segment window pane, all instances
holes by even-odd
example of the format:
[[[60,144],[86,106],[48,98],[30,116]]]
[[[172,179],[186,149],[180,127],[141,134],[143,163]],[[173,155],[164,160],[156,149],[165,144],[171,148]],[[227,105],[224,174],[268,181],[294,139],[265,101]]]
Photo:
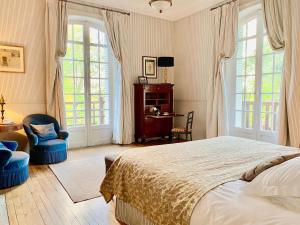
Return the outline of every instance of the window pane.
[[[73,32],[72,27],[73,27],[70,23],[68,26],[68,41],[72,41],[73,39]]]
[[[73,62],[69,60],[64,60],[63,63],[63,69],[64,77],[73,77]]]
[[[236,80],[236,93],[243,93],[244,91],[244,87],[245,77],[243,76],[241,77],[237,77]]]
[[[237,94],[236,97],[236,110],[243,110],[244,95],[242,94]]]
[[[248,37],[256,35],[257,25],[257,20],[256,18],[248,22],[247,27],[247,35]]]
[[[263,49],[263,53],[265,54],[269,54],[273,52],[271,47],[269,43],[268,37],[266,36],[264,36]]]
[[[251,56],[255,56],[256,54],[256,38],[251,39],[247,40],[247,54],[246,52],[247,57]]]
[[[238,59],[237,62],[237,67],[236,71],[237,69],[237,73],[238,77],[240,75],[245,75],[245,59]]]
[[[101,96],[100,99],[100,109],[109,109],[109,96],[105,95],[103,96]]]
[[[100,77],[103,78],[108,78],[109,76],[109,67],[107,63],[101,63],[100,66]]]
[[[81,25],[74,25],[73,28],[74,37],[74,41],[77,41],[82,42],[83,40],[83,26]]]
[[[99,81],[98,79],[91,79],[91,94],[100,94],[100,90]]]
[[[79,61],[75,61],[74,63],[74,67],[75,77],[85,78],[84,77],[84,62]]]
[[[101,95],[104,95],[109,93],[109,84],[108,79],[101,79],[100,81],[100,85]]]
[[[236,111],[235,116],[235,127],[239,127],[240,129],[242,126],[242,111]]]
[[[96,44],[100,43],[98,41],[98,30],[94,28],[90,28],[90,43]]]
[[[249,129],[253,128],[253,112],[246,111],[248,112],[244,112],[244,128]]]
[[[73,48],[72,43],[67,43],[67,49],[66,56],[63,58],[68,59],[72,59],[73,57]]]
[[[274,67],[275,72],[280,73],[284,72],[283,71],[283,54],[281,53],[277,54],[275,54],[275,60],[274,65],[275,63],[275,69]]]
[[[237,56],[238,58],[242,58],[246,57],[246,41],[241,41],[239,42],[238,43]]]
[[[245,97],[245,104],[244,102],[245,106],[245,110],[249,111],[253,111],[254,103],[255,99],[255,95],[253,94],[246,94]]]
[[[92,61],[99,62],[99,48],[96,46],[90,46],[90,60]]]
[[[246,93],[255,93],[255,76],[246,76]]]
[[[73,94],[74,92],[74,85],[73,78],[69,78],[65,77],[64,80],[64,93],[67,94]]]
[[[256,64],[256,60],[255,57],[251,57],[246,59],[247,60],[246,63],[247,63],[246,66],[246,75],[255,75]]]
[[[103,45],[107,45],[107,41],[106,34],[105,33],[100,31],[99,33],[100,35],[100,44]]]
[[[74,59],[77,60],[82,60],[84,59],[83,54],[83,45],[81,44],[74,44]]]
[[[84,94],[84,79],[82,78],[75,78],[75,93],[78,94]]]
[[[238,35],[239,39],[246,37],[247,25],[245,24],[241,26],[240,25],[238,31]]]
[[[263,57],[262,72],[265,73],[273,73],[273,55],[264,55]]]
[[[273,89],[273,76],[271,75],[263,75],[262,78],[262,83],[261,92],[264,93],[272,93]]]
[[[99,73],[99,65],[100,67],[99,63],[95,63],[91,62],[90,65],[90,74],[91,78],[100,78]]]
[[[100,62],[108,62],[108,48],[104,47],[100,47]]]

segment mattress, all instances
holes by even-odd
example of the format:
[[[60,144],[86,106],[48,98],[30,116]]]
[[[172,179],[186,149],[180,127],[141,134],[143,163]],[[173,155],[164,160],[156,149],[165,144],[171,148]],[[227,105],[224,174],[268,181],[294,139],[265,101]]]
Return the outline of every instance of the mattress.
[[[296,225],[300,223],[300,214],[286,209],[279,205],[277,205],[266,198],[254,197],[248,195],[243,192],[243,187],[248,183],[243,181],[239,180],[233,182],[229,182],[220,186],[209,192],[204,196],[196,206],[193,212],[190,225],[271,225]],[[143,216],[140,212],[129,205],[117,199],[116,204],[115,213],[117,219],[126,223],[129,225],[154,225]]]

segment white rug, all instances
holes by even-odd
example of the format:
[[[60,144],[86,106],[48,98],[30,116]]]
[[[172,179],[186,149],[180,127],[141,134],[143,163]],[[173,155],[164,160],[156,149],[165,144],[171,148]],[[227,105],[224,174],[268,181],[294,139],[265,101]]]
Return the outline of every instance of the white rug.
[[[49,166],[60,182],[69,195],[73,202],[75,203],[99,197],[102,195],[99,193],[100,185],[105,175],[105,163],[104,159],[105,155],[109,154],[120,153],[125,150],[132,148],[133,146],[126,147],[122,147],[117,145],[106,145],[108,146],[95,147],[76,150],[72,150],[68,151],[68,159],[64,162],[57,164],[49,165]]]

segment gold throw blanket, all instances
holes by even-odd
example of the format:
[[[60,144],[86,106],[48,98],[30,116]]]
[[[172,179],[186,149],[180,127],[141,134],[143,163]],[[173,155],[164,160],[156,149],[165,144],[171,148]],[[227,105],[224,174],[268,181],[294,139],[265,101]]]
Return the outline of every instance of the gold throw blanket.
[[[253,175],[250,171],[270,159],[274,162],[274,158],[283,156],[292,155],[289,159],[300,155],[298,149],[286,147],[234,137],[220,137],[211,139],[177,144],[148,147],[130,150],[117,159],[109,170],[101,186],[101,192],[108,203],[115,196],[140,211],[150,221],[156,225],[189,225],[192,213],[194,208],[200,199],[209,191],[218,186],[227,182],[238,180],[246,173]]]

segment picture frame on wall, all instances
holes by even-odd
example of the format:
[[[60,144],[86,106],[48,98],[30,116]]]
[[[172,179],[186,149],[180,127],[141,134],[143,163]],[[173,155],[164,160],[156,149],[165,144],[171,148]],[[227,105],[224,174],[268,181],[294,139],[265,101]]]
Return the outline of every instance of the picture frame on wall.
[[[24,51],[24,47],[18,46],[0,45],[0,72],[4,72],[21,73],[25,73],[25,68]]]
[[[142,57],[143,72],[143,76],[146,77],[148,78],[146,79],[157,79],[157,57],[145,56]]]

